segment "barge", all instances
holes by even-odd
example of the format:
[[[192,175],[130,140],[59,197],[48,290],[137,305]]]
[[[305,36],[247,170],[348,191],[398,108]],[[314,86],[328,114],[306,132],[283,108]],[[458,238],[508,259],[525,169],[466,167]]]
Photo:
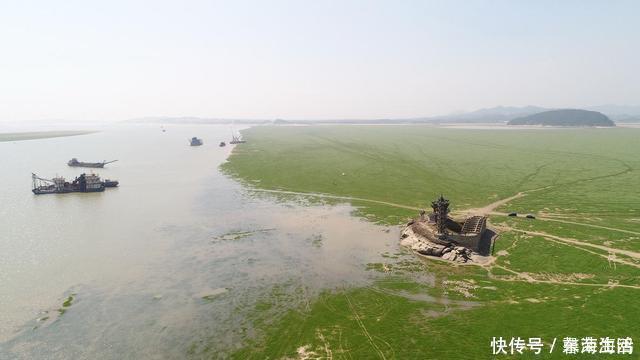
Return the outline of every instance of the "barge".
[[[73,167],[97,168],[104,168],[105,165],[111,163],[116,162],[117,160],[98,162],[93,163],[89,162],[82,162],[77,160],[77,158],[72,158],[72,159],[68,161],[67,165]]]
[[[32,173],[32,192],[37,195],[44,194],[70,193],[73,192],[101,192],[110,187],[116,187],[120,184],[117,180],[108,180],[110,179],[101,180],[99,176],[95,174],[87,174],[83,173],[70,182],[66,181],[65,177],[55,177],[51,179],[42,178]]]

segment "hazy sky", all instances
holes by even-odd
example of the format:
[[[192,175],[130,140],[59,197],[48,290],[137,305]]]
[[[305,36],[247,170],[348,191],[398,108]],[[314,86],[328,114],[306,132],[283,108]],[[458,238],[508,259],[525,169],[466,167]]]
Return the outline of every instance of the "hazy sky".
[[[77,120],[118,120],[151,115],[239,118],[377,118],[433,115],[500,105],[536,105],[552,107],[576,107],[611,103],[640,105],[640,1],[317,1],[160,1],[99,1],[1,0],[0,5],[0,120],[60,119]]]

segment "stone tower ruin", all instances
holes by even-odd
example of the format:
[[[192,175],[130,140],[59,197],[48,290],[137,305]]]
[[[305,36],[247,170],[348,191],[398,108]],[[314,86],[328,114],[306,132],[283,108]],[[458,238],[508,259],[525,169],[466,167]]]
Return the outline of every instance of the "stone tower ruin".
[[[431,204],[435,218],[437,233],[438,237],[446,237],[447,233],[446,223],[447,221],[449,210],[449,200],[445,199],[442,194],[437,200],[432,202]]]

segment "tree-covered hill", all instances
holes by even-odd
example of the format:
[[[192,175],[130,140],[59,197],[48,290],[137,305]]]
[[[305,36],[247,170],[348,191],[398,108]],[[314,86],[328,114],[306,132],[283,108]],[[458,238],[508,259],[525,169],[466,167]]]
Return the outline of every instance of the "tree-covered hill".
[[[615,126],[615,123],[605,115],[599,112],[576,109],[564,109],[560,110],[556,110],[546,111],[526,116],[513,119],[508,122],[508,125],[533,125],[556,126]]]

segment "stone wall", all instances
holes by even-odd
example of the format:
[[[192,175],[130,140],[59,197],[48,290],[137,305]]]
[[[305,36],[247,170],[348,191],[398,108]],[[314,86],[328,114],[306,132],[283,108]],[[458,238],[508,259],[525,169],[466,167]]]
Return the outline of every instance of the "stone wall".
[[[478,252],[480,241],[482,237],[482,233],[473,233],[471,234],[449,234],[449,238],[457,244],[473,250]]]
[[[466,229],[467,228],[478,232],[464,233],[458,233],[451,231],[448,233],[446,239],[442,239],[438,238],[435,232],[435,224],[430,223],[427,221],[420,221],[419,219],[415,219],[410,226],[414,233],[436,244],[447,246],[453,243],[470,249],[474,251],[478,251],[480,246],[480,242],[486,229],[486,217],[475,216],[468,219],[469,223],[466,220],[464,225],[462,223],[458,223],[451,219],[447,219],[450,223],[454,223],[458,225],[460,229],[464,228],[466,224]]]

